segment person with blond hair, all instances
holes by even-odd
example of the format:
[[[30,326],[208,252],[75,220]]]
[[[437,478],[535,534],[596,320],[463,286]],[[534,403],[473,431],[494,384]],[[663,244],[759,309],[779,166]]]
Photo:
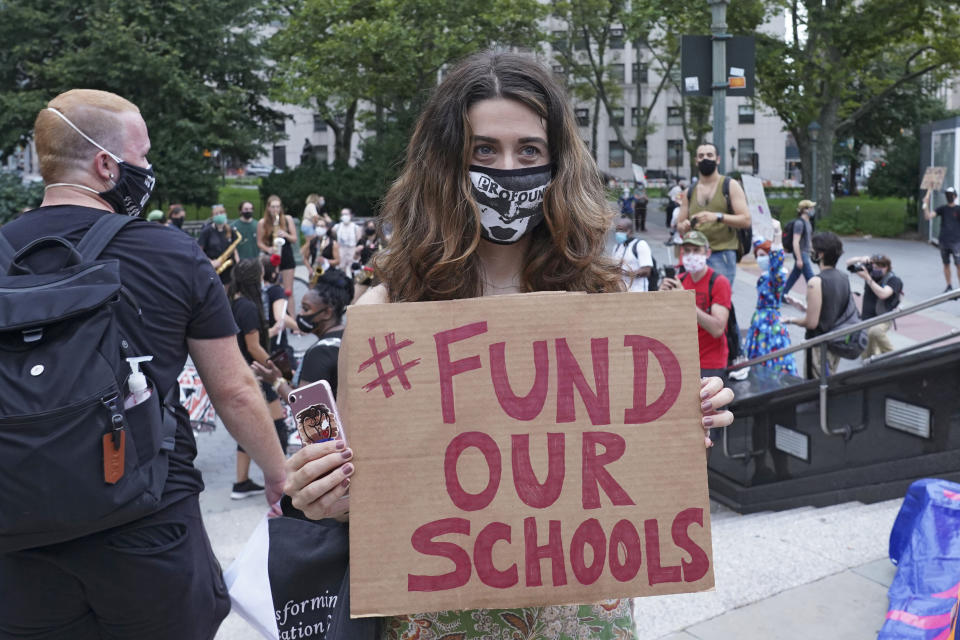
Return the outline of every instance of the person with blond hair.
[[[257,244],[261,251],[269,255],[276,254],[280,256],[280,262],[279,267],[283,286],[285,291],[292,291],[295,270],[294,247],[297,243],[297,235],[293,219],[286,215],[280,197],[276,195],[270,195],[267,200],[265,212],[257,227]]]
[[[600,173],[580,138],[569,100],[551,72],[526,55],[482,52],[451,69],[427,103],[408,146],[405,166],[383,201],[382,220],[394,229],[390,244],[374,258],[376,273],[382,283],[371,288],[357,304],[447,300],[542,291],[615,292],[624,290],[619,266],[604,256],[605,238],[611,222]],[[533,607],[496,611],[446,611],[387,618],[380,636],[390,640],[415,637],[425,640],[447,637],[470,638],[547,637],[558,640],[586,637],[635,638],[631,601],[625,600],[565,607]],[[288,460],[289,481],[285,489],[293,505],[311,519],[348,516],[350,477],[355,471],[351,449],[338,450],[333,442],[305,446]],[[721,427],[732,422],[732,414],[722,409],[734,397],[717,377],[700,382],[708,408],[703,425]],[[511,620],[529,621],[531,628],[511,627]]]
[[[132,471],[158,473],[159,493],[134,493],[129,499],[139,501],[137,515],[94,516],[80,528],[61,525],[14,545],[6,534],[10,523],[0,522],[0,638],[106,638],[211,639],[231,606],[219,568],[203,526],[198,499],[204,483],[193,462],[198,451],[187,413],[180,405],[177,380],[189,353],[219,416],[227,428],[263,470],[268,504],[279,501],[284,480],[284,459],[259,389],[237,346],[236,328],[225,293],[209,260],[190,236],[168,227],[136,219],[125,224],[99,254],[101,263],[117,262],[121,286],[136,303],[116,302],[113,312],[124,356],[153,355],[141,369],[164,402],[154,401],[169,432],[165,434],[142,413],[125,412],[130,424],[125,463]],[[58,95],[37,115],[34,136],[46,193],[41,206],[3,227],[2,240],[16,250],[53,235],[75,245],[96,224],[113,226],[112,216],[140,216],[156,182],[148,159],[150,140],[146,124],[135,104],[110,92],[78,89]],[[57,481],[56,461],[47,453],[48,468],[25,469],[22,481],[40,497],[66,489]],[[105,463],[106,439],[103,447],[75,447],[65,464],[103,466],[104,491],[125,486],[126,476],[110,486]],[[35,273],[44,273],[75,257],[68,247],[52,244],[25,264]],[[91,385],[99,386],[104,370],[83,371]],[[161,462],[149,468],[133,466],[137,458]],[[63,361],[62,368],[80,367],[82,363]],[[117,384],[112,370],[104,385]],[[4,388],[6,406],[12,390]]]

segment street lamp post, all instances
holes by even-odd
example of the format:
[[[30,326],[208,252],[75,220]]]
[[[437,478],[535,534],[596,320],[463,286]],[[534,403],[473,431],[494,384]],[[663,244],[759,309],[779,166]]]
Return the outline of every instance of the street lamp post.
[[[807,129],[811,146],[811,192],[810,196],[812,200],[817,201],[818,152],[818,142],[820,127],[818,122],[814,121],[809,124]]]
[[[711,9],[712,57],[713,66],[712,70],[713,114],[713,142],[717,151],[718,169],[721,173],[728,173],[723,166],[722,154],[725,147],[725,133],[726,121],[725,108],[726,90],[728,86],[726,63],[726,45],[731,36],[726,31],[726,10],[730,0],[706,0]]]

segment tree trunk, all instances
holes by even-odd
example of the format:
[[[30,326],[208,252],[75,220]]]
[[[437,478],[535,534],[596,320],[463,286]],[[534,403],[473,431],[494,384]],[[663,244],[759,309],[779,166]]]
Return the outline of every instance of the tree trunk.
[[[594,103],[591,125],[591,154],[596,162],[598,158],[598,122],[601,103],[599,95],[596,96]]]

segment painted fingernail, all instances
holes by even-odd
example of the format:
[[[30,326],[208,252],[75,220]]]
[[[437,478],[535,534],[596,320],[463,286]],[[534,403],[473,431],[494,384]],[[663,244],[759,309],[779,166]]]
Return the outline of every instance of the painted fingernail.
[[[345,478],[340,484],[341,487],[345,488],[349,487],[351,481],[350,478]]]
[[[354,466],[351,464],[346,464],[342,466],[343,475],[348,476],[352,474],[354,470]]]
[[[712,427],[714,422],[712,417],[711,416],[707,416],[703,418],[702,422],[705,427]]]
[[[709,411],[713,406],[711,401],[706,401],[701,404],[701,407],[702,411]]]
[[[341,450],[345,448],[345,443],[343,440],[339,440],[335,442],[335,447],[337,450]]]
[[[343,459],[350,459],[352,456],[352,450],[349,449],[342,452],[341,455]]]
[[[709,390],[705,389],[702,389],[700,395],[701,399],[706,399],[710,394]]]

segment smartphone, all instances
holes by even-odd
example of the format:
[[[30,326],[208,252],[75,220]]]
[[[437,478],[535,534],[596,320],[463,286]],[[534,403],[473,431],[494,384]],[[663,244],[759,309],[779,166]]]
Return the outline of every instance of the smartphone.
[[[676,278],[676,271],[674,266],[664,265],[664,278]]]
[[[280,371],[283,377],[288,381],[293,381],[294,374],[288,352],[285,349],[281,348],[271,354],[268,358],[269,361],[274,363]]]
[[[346,444],[346,438],[341,419],[329,384],[324,379],[295,390],[288,395],[288,402],[291,408],[301,440],[304,445],[338,439],[343,440]]]

